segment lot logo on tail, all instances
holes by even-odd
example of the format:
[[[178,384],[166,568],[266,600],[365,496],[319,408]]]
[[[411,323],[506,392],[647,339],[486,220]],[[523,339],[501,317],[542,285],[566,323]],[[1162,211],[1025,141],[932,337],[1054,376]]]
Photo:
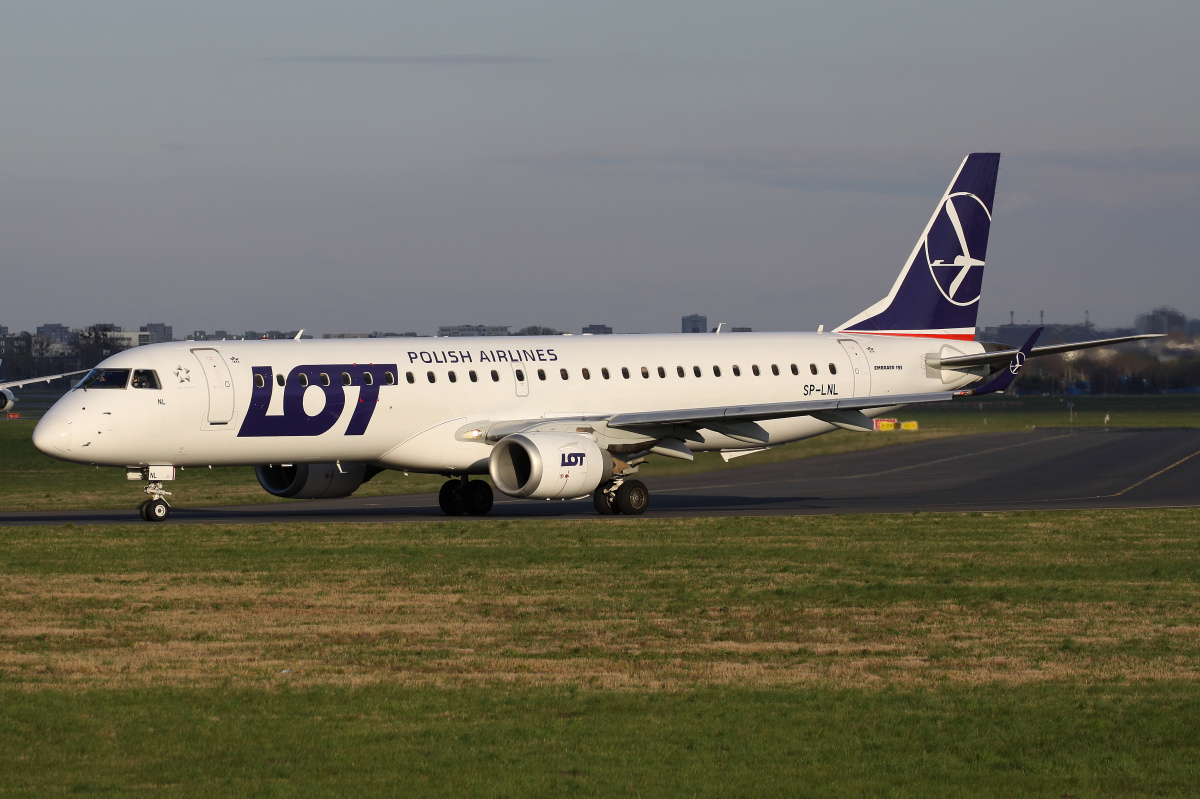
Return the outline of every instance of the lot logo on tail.
[[[964,192],[948,195],[925,238],[923,250],[933,279],[943,297],[955,305],[962,307],[977,303],[980,298],[984,261],[991,218],[986,205],[978,196]]]

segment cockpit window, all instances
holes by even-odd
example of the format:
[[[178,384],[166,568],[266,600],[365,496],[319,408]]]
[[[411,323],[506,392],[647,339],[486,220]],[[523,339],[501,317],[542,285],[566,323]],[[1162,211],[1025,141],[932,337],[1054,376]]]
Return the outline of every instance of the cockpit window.
[[[131,385],[134,388],[152,389],[159,390],[162,388],[155,370],[134,370]]]
[[[130,369],[106,369],[94,368],[77,384],[76,388],[91,389],[125,389],[130,373]]]

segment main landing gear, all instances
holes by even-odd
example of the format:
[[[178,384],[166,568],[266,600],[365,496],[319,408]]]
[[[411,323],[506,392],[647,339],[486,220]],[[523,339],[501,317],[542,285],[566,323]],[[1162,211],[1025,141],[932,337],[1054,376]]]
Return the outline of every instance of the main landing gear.
[[[629,479],[601,484],[592,495],[595,508],[601,515],[623,514],[628,515],[640,515],[647,509],[649,494],[646,485],[639,480]]]
[[[439,504],[443,512],[448,515],[474,515],[479,516],[488,514],[493,506],[494,498],[492,488],[487,482],[480,480],[469,480],[465,475],[459,479],[452,479],[446,482],[439,491]]]
[[[164,497],[170,496],[171,492],[164,490],[161,482],[153,482],[144,488],[144,492],[152,497],[140,505],[139,511],[142,519],[148,521],[162,521],[168,518],[170,511],[170,507]]]

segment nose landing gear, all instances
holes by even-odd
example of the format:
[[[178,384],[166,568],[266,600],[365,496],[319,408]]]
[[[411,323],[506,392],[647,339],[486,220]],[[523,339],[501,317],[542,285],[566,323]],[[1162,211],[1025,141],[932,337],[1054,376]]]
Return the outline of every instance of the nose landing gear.
[[[170,511],[170,507],[164,496],[170,496],[171,492],[164,490],[161,482],[153,482],[144,488],[144,492],[152,497],[141,504],[139,511],[142,519],[148,521],[162,521],[168,518]]]

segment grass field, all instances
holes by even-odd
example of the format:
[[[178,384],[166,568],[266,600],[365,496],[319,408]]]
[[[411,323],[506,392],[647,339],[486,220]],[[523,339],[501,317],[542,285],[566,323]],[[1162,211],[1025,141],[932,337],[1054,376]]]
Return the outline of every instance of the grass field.
[[[0,795],[90,794],[502,796],[613,795],[761,796],[898,795],[1174,795],[1195,793],[1200,776],[1200,510],[682,520],[609,519],[585,522],[495,521],[324,525],[0,528]]]
[[[840,431],[727,462],[714,453],[699,454],[693,463],[654,457],[642,470],[642,476],[697,473],[813,456],[899,445],[941,436],[1032,429],[1036,427],[1103,426],[1107,415],[1111,426],[1138,427],[1194,427],[1200,424],[1200,396],[1086,397],[1065,399],[993,397],[897,411],[897,418],[919,421],[920,432],[858,433]],[[24,510],[134,508],[145,499],[140,482],[126,482],[122,469],[91,467],[57,461],[34,450],[30,439],[36,419],[0,422],[0,512]],[[183,470],[172,487],[171,504],[184,507],[274,502],[279,501],[261,489],[250,467]],[[436,491],[445,477],[385,472],[358,489],[357,496],[378,496]]]

